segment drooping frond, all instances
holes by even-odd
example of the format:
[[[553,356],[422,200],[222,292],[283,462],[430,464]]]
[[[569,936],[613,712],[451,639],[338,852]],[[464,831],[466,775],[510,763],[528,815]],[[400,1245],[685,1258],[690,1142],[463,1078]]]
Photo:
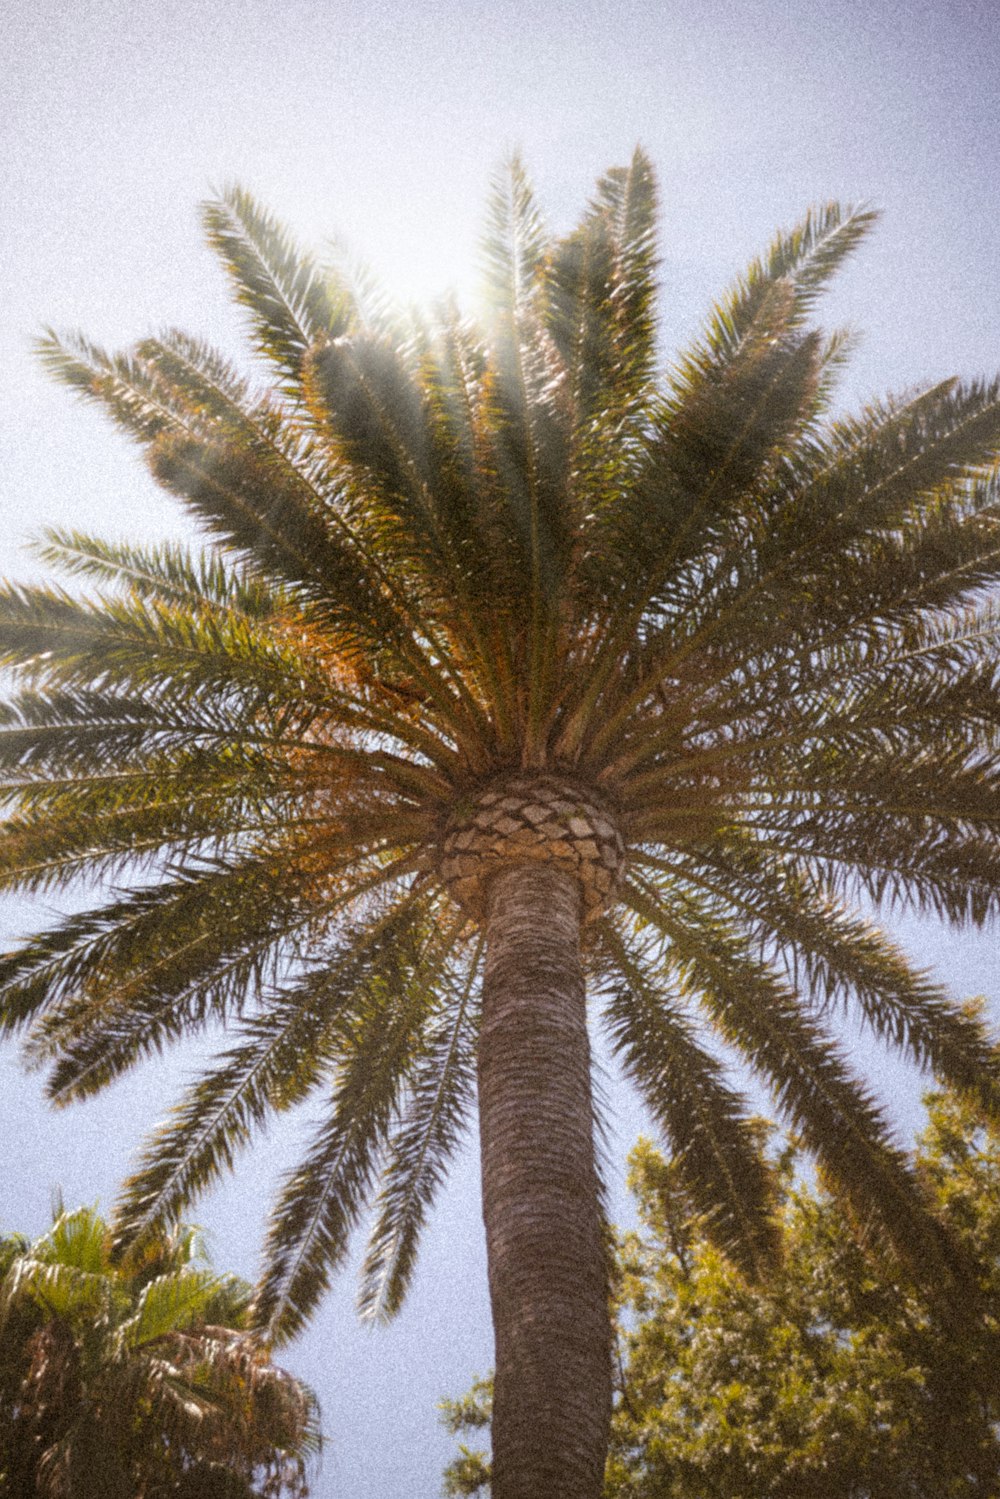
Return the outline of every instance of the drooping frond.
[[[266,1266],[255,1304],[255,1318],[270,1339],[285,1339],[300,1330],[347,1250],[349,1236],[374,1191],[379,1163],[405,1086],[423,1051],[422,1033],[434,1005],[434,987],[449,956],[453,934],[438,931],[419,945],[397,941],[382,952],[382,968],[368,988],[368,1004],[345,1015],[336,1040],[336,1072],[328,1114],[316,1132],[305,1162],[288,1177],[273,1214],[265,1248]]]
[[[285,938],[294,936],[297,924],[306,925],[300,899],[307,881],[286,856],[284,860],[249,859],[236,864],[187,869],[153,887],[126,893],[104,906],[74,914],[0,960],[0,1003],[4,1029],[17,1030],[38,1016],[45,1017],[32,1042],[33,1055],[59,1054],[55,1096],[86,1094],[113,1078],[122,1066],[214,1016],[219,1018],[254,998],[260,986],[271,977]],[[114,983],[113,1003],[102,997],[107,984]]]
[[[871,1032],[920,1067],[931,1071],[942,1085],[970,1098],[987,1117],[996,1117],[1000,1106],[1000,1062],[981,1022],[954,1004],[940,985],[912,966],[902,952],[870,922],[848,912],[817,883],[787,869],[780,860],[746,842],[741,849],[730,841],[724,849],[699,848],[693,857],[675,858],[674,875],[709,892],[712,899],[730,910],[745,932],[791,971],[821,1009],[849,1005]]]
[[[269,997],[261,1012],[240,1022],[237,1040],[187,1092],[168,1120],[148,1143],[138,1170],[129,1180],[117,1214],[116,1231],[121,1243],[131,1244],[177,1220],[204,1189],[233,1165],[236,1154],[273,1113],[300,1103],[337,1064],[339,1034],[356,1022],[375,989],[384,981],[387,963],[394,970],[398,962],[397,946],[407,941],[415,919],[412,903],[404,900],[398,907],[372,921],[366,929],[348,930],[323,964],[294,981],[286,978],[279,992]]]
[[[803,1011],[794,994],[732,936],[732,932],[689,899],[666,910],[639,885],[629,888],[628,899],[637,915],[664,936],[663,960],[667,968],[703,1005],[714,1026],[768,1082],[783,1117],[815,1155],[825,1176],[848,1204],[861,1235],[890,1247],[927,1286],[947,1297],[949,1289],[960,1293],[965,1266],[943,1224],[933,1215],[904,1153],[892,1142],[884,1116],[866,1090],[854,1079],[834,1044]]]
[[[608,968],[603,980],[610,993],[604,1016],[615,1048],[669,1141],[674,1162],[711,1239],[752,1278],[764,1274],[778,1252],[772,1182],[761,1156],[759,1137],[743,1100],[726,1083],[723,1066],[706,1050],[689,1011],[665,985],[646,943],[635,943],[606,923],[600,934]]]
[[[407,1103],[399,1125],[389,1138],[373,1226],[363,1266],[359,1305],[365,1315],[387,1320],[400,1309],[414,1267],[420,1231],[464,1128],[473,1094],[475,1026],[472,1010],[472,989],[478,977],[478,954],[472,961],[460,989],[455,994],[445,987],[445,1002],[427,1034],[424,1054],[417,1062],[409,1082]]]

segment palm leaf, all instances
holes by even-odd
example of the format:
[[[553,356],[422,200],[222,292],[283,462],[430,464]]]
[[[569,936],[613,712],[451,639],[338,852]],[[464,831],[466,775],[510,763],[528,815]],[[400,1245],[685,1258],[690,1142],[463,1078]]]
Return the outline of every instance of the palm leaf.
[[[262,350],[268,355],[293,391],[297,387],[302,361],[309,347],[319,338],[341,332],[350,316],[350,304],[342,289],[331,284],[313,260],[296,248],[286,230],[243,189],[234,185],[203,207],[203,221],[209,244],[218,253],[233,284],[237,302],[248,312],[251,329]]]
[[[252,619],[271,619],[284,602],[259,580],[235,571],[223,556],[208,554],[196,557],[180,545],[168,543],[144,548],[127,543],[112,543],[75,531],[46,528],[34,549],[40,560],[73,575],[121,585],[144,597],[168,604],[185,604],[200,608],[220,607],[248,615]]]
[[[204,1321],[206,1310],[217,1296],[220,1282],[219,1277],[212,1272],[187,1267],[158,1276],[148,1282],[141,1291],[133,1315],[120,1325],[119,1334],[128,1349],[137,1348],[162,1338],[167,1334]]]
[[[822,1010],[838,1003],[851,1004],[871,1032],[921,1068],[931,1070],[942,1084],[971,1099],[986,1116],[994,1116],[1000,1106],[1000,1075],[996,1054],[981,1023],[952,1002],[940,985],[913,968],[902,952],[876,927],[849,912],[814,883],[788,872],[781,863],[748,844],[718,850],[700,849],[694,859],[676,859],[673,870],[730,908],[750,938],[769,947],[774,957],[805,983],[805,991]]]
[[[754,1279],[767,1271],[779,1251],[775,1225],[773,1185],[760,1155],[758,1134],[742,1100],[725,1082],[722,1066],[705,1049],[682,1005],[665,988],[649,949],[606,924],[600,935],[607,957],[608,972],[605,983],[610,992],[604,1017],[615,1048],[670,1142],[673,1161],[712,1241]]]
[[[286,1338],[298,1332],[346,1252],[350,1235],[374,1190],[378,1166],[405,1084],[420,1055],[423,1026],[433,1005],[433,985],[449,955],[451,940],[446,936],[408,950],[400,941],[382,953],[382,973],[370,992],[368,1006],[347,1018],[338,1046],[338,1071],[329,1110],[302,1165],[288,1177],[271,1220],[266,1247],[266,1269],[257,1293],[254,1317],[270,1338]]]
[[[427,1213],[463,1131],[474,1088],[474,1025],[470,1015],[471,991],[478,971],[478,956],[472,960],[464,983],[428,1030],[424,1051],[410,1079],[408,1104],[399,1125],[389,1138],[374,1221],[363,1266],[359,1307],[365,1315],[388,1321],[401,1307],[414,1266],[420,1233]]]
[[[271,1114],[301,1102],[335,1063],[339,1052],[335,1030],[349,1024],[387,964],[396,962],[390,944],[403,942],[414,917],[407,901],[364,931],[348,933],[321,969],[306,974],[296,983],[287,982],[261,1015],[243,1021],[238,1030],[244,1039],[223,1054],[175,1107],[171,1119],[151,1138],[137,1172],[130,1177],[116,1219],[116,1232],[122,1245],[138,1241],[179,1216],[196,1196],[233,1164],[235,1154]]]
[[[633,885],[628,898],[638,914],[666,937],[665,962],[683,983],[691,985],[717,1028],[769,1082],[783,1116],[817,1158],[826,1177],[849,1205],[861,1235],[887,1243],[923,1284],[943,1295],[958,1289],[966,1266],[941,1222],[933,1216],[918,1182],[903,1153],[891,1142],[884,1117],[866,1091],[853,1079],[834,1045],[804,1015],[791,993],[736,943],[726,929],[686,901],[684,923]]]

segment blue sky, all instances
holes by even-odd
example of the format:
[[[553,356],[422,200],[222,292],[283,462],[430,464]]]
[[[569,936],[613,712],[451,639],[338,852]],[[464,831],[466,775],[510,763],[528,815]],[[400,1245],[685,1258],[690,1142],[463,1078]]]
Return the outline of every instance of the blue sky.
[[[812,202],[831,197],[875,202],[883,222],[822,309],[827,325],[852,324],[864,335],[841,398],[848,407],[890,389],[1000,368],[1000,287],[997,220],[1000,27],[988,0],[887,4],[879,0],[623,0],[615,6],[588,0],[434,0],[384,5],[367,0],[21,0],[7,16],[6,98],[2,108],[4,183],[0,571],[24,577],[36,567],[21,546],[46,521],[146,539],[184,533],[176,508],[97,415],[46,382],[30,357],[30,339],[48,322],[117,346],[166,325],[180,325],[238,352],[241,326],[199,233],[196,206],[216,185],[239,179],[317,248],[332,237],[369,262],[403,299],[471,289],[482,208],[490,172],[512,147],[521,148],[555,229],[571,224],[598,173],[643,143],[660,172],[663,196],[663,352],[668,357],[743,263]],[[390,1331],[357,1327],[349,1272],[287,1361],[318,1388],[331,1442],[317,1494],[357,1499],[433,1499],[449,1444],[435,1425],[434,1402],[489,1366],[490,1346],[474,1152],[468,1152],[433,1222],[410,1304]],[[0,1178],[0,1226],[42,1231],[55,1185],[70,1201],[110,1201],[131,1154],[197,1056],[159,1063],[95,1104],[53,1117],[9,1050],[0,1057],[0,1125],[7,1148]],[[201,1210],[219,1264],[253,1274],[266,1192],[294,1145],[287,1131],[269,1139]],[[954,938],[910,919],[901,928],[911,948],[963,994],[986,990],[1000,1004],[1000,977],[992,938]],[[631,1096],[608,1081],[622,1153],[642,1122]],[[0,912],[5,943],[40,914],[9,903]],[[885,1069],[901,1120],[912,1120],[913,1085]]]

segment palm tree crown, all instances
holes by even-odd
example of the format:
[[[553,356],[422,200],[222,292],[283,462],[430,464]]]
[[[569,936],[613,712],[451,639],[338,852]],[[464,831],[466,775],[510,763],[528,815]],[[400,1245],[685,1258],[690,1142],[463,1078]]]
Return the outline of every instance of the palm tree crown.
[[[304,254],[242,190],[207,205],[204,219],[272,379],[262,391],[202,344],[174,331],[112,356],[82,338],[43,340],[46,364],[142,444],[157,480],[182,499],[214,543],[203,559],[51,531],[41,555],[100,591],[7,587],[0,605],[0,647],[24,686],[4,711],[0,747],[10,805],[0,864],[6,885],[36,891],[99,875],[109,888],[100,902],[25,943],[0,969],[5,1030],[25,1029],[59,1104],[92,1093],[180,1034],[225,1019],[230,1043],[152,1139],[119,1209],[121,1240],[139,1242],[209,1185],[268,1116],[317,1095],[324,1104],[306,1160],[287,1180],[273,1217],[256,1315],[273,1336],[300,1328],[369,1204],[375,1209],[360,1298],[368,1311],[391,1314],[403,1298],[424,1217],[488,1070],[480,994],[483,969],[536,902],[539,940],[565,917],[619,1054],[663,1129],[714,1240],[751,1274],[775,1252],[769,1176],[747,1106],[709,1030],[761,1075],[872,1247],[902,1256],[943,1288],[957,1275],[948,1240],[878,1109],[829,1036],[824,1013],[849,1002],[874,1033],[997,1117],[1000,1073],[984,1032],[851,906],[856,895],[902,900],[958,923],[986,920],[1000,893],[995,582],[1000,570],[998,386],[950,382],[831,421],[830,388],[850,341],[809,327],[816,296],[873,223],[871,212],[824,205],[776,241],[713,312],[700,339],[662,374],[655,353],[655,180],[639,153],[606,175],[574,233],[551,239],[517,161],[495,183],[485,244],[486,312],[478,325],[447,305],[431,320],[401,317]]]

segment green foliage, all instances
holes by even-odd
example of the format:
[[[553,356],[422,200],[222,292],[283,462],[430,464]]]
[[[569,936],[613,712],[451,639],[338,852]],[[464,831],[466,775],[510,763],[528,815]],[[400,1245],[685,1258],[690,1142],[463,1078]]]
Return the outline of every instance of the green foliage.
[[[997,690],[1000,393],[993,382],[948,383],[832,421],[827,407],[846,341],[810,325],[820,293],[873,224],[869,210],[823,205],[774,242],[663,371],[656,349],[657,188],[643,152],[603,176],[576,229],[551,236],[520,161],[497,175],[487,221],[482,314],[400,318],[308,254],[241,188],[206,206],[205,225],[247,319],[256,357],[252,379],[196,339],[170,331],[113,354],[78,336],[45,335],[39,353],[51,373],[110,417],[205,532],[205,556],[48,532],[40,554],[74,584],[0,589],[0,661],[15,683],[0,711],[0,888],[48,895],[85,883],[93,902],[0,957],[0,1034],[20,1034],[58,1104],[88,1095],[181,1036],[225,1024],[225,1050],[150,1140],[116,1214],[119,1243],[140,1244],[177,1220],[277,1110],[314,1109],[310,1148],[281,1190],[255,1315],[278,1338],[302,1326],[365,1214],[375,1215],[361,1286],[365,1311],[390,1316],[405,1295],[426,1213],[469,1118],[478,1018],[479,933],[441,877],[443,836],[458,811],[516,770],[551,772],[608,808],[627,847],[627,878],[585,936],[594,994],[604,998],[612,1042],[676,1152],[677,1168],[716,1246],[757,1276],[775,1259],[774,1181],[731,1064],[749,1061],[836,1191],[860,1239],[961,1301],[969,1271],[877,1107],[831,1038],[823,1012],[838,1004],[992,1119],[1000,1118],[1000,1069],[987,1033],[851,907],[856,896],[904,902],[957,923],[984,923],[1000,906],[1000,695]]]
[[[639,1229],[620,1238],[615,1272],[618,1364],[616,1404],[605,1492],[608,1499],[835,1499],[911,1496],[915,1499],[968,1499],[996,1492],[1000,1482],[1000,1129],[980,1127],[974,1112],[949,1095],[929,1097],[929,1122],[916,1155],[916,1168],[976,1267],[981,1299],[978,1316],[958,1325],[915,1278],[865,1256],[847,1230],[837,1200],[797,1176],[798,1146],[787,1146],[778,1161],[784,1255],[763,1283],[743,1279],[709,1242],[676,1167],[645,1141],[631,1154],[631,1186],[638,1204]],[[479,1379],[464,1398],[443,1403],[445,1425],[456,1434],[489,1426],[491,1382]],[[446,1473],[445,1493],[458,1496],[489,1492],[489,1466],[485,1453],[464,1446]]]
[[[32,1244],[13,1234],[0,1240],[0,1492],[12,1499],[178,1499],[187,1494],[239,1499],[308,1495],[307,1465],[319,1446],[318,1410],[311,1392],[270,1362],[268,1352],[247,1330],[250,1288],[233,1277],[218,1276],[201,1262],[198,1236],[188,1228],[146,1240],[142,1249],[116,1260],[108,1225],[91,1209],[59,1213],[50,1231]]]

